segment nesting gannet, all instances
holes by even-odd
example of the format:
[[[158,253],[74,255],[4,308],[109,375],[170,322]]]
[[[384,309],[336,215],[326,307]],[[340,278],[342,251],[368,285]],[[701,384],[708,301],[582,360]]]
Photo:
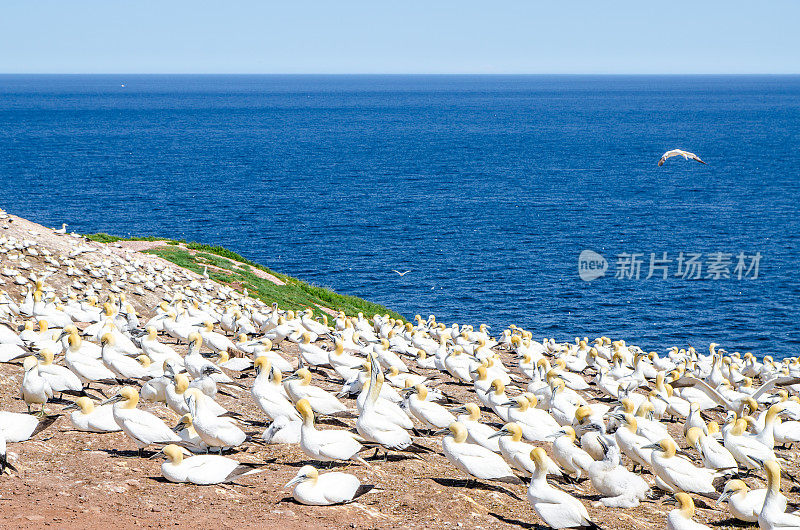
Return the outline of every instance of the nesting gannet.
[[[301,439],[301,430],[303,422],[299,419],[293,419],[287,416],[279,416],[274,419],[266,428],[262,434],[262,438],[266,444],[299,444]]]
[[[286,484],[285,489],[294,486],[292,495],[297,502],[308,505],[323,506],[348,503],[373,489],[374,485],[362,485],[357,477],[349,474],[338,472],[331,472],[320,474],[313,466],[307,465],[301,468],[293,479]]]
[[[658,166],[662,166],[666,160],[672,157],[680,156],[687,160],[691,159],[703,164],[707,164],[696,155],[696,154],[686,151],[678,149],[674,149],[664,153],[658,162]]]
[[[781,468],[777,461],[773,460],[769,460],[762,463],[767,476],[767,490],[763,506],[758,516],[758,523],[760,528],[764,530],[783,530],[796,529],[800,528],[800,515],[786,513],[787,501],[786,497],[782,494],[780,482],[781,476]]]
[[[657,443],[646,447],[653,449],[651,466],[654,472],[667,488],[674,492],[683,491],[702,494],[710,494],[715,493],[713,481],[716,476],[715,471],[696,466],[686,458],[676,455],[676,445],[669,439],[664,439]]]
[[[256,357],[254,364],[256,377],[251,388],[251,394],[255,402],[268,418],[274,420],[281,417],[285,417],[299,421],[301,417],[289,399],[282,383],[282,375],[279,369],[273,367],[268,357]]]
[[[348,411],[347,407],[333,395],[318,387],[311,384],[311,372],[306,368],[302,368],[284,379],[284,387],[289,397],[296,403],[303,399],[307,401],[314,412],[318,414],[332,415]]]
[[[466,428],[468,433],[468,441],[482,446],[496,453],[500,452],[498,437],[494,436],[496,430],[490,426],[480,422],[481,414],[480,408],[475,403],[469,403],[451,410],[451,413],[466,412],[455,419]]]
[[[708,526],[702,524],[692,520],[695,513],[695,507],[692,499],[686,492],[678,492],[673,496],[680,506],[670,511],[667,516],[666,525],[667,530],[710,530]]]
[[[360,437],[347,431],[341,430],[317,430],[314,424],[314,412],[308,400],[300,399],[295,405],[303,420],[301,430],[300,447],[308,455],[317,460],[324,461],[347,460],[351,459],[365,463],[357,454],[363,449]]]
[[[582,503],[569,494],[553,487],[546,481],[547,467],[545,460],[546,454],[542,448],[535,448],[531,451],[530,458],[534,463],[535,470],[527,492],[528,500],[539,517],[549,526],[556,529],[581,528],[597,528],[596,524],[592,522],[586,509]]]
[[[576,479],[580,479],[583,474],[595,460],[585,451],[581,448],[575,445],[576,437],[575,430],[570,426],[565,426],[552,435],[553,443],[552,447],[555,460],[567,474],[574,475]]]
[[[233,482],[242,477],[263,471],[257,464],[242,464],[233,459],[218,455],[198,455],[184,458],[183,449],[177,445],[169,444],[164,447],[163,452],[168,459],[161,466],[162,475],[171,482],[180,483],[186,482],[199,485],[209,485]]]
[[[492,436],[499,437],[499,443],[500,453],[505,460],[514,468],[518,470],[523,476],[530,476],[534,471],[534,464],[530,457],[530,453],[533,447],[522,440],[523,434],[522,428],[514,422],[509,422]],[[547,456],[545,456],[545,461],[547,465],[547,472],[557,476],[562,476],[563,474],[557,464]]]
[[[467,442],[467,429],[458,422],[453,422],[448,428],[438,432],[446,435],[442,442],[443,452],[447,459],[459,469],[470,475],[483,480],[492,480],[511,483],[517,483],[521,481],[501,456],[479,445]]]
[[[155,443],[176,442],[181,440],[162,420],[150,413],[136,408],[139,400],[138,390],[128,386],[120,389],[119,393],[101,404],[101,406],[110,403],[114,403],[113,410],[114,419],[127,436],[134,441],[140,454],[145,446]]]
[[[21,393],[30,413],[31,406],[37,404],[41,405],[41,412],[44,413],[44,405],[49,399],[53,397],[53,391],[46,379],[43,378],[39,372],[38,360],[33,356],[29,356],[25,358],[23,365],[24,373],[21,388]]]
[[[62,410],[79,409],[73,411],[70,416],[70,420],[73,427],[80,431],[100,433],[109,432],[117,432],[121,430],[114,417],[112,405],[106,405],[95,407],[94,403],[89,397],[79,397],[74,404],[66,407]]]
[[[12,443],[21,442],[27,440],[36,434],[54,423],[59,416],[55,415],[38,418],[29,414],[24,414],[4,411],[0,411],[0,475],[1,477],[6,467],[14,471],[10,456],[6,451],[7,443]]]
[[[711,469],[722,470],[726,469],[735,470],[739,467],[732,454],[722,445],[717,440],[703,432],[700,427],[691,427],[686,433],[686,439],[690,446],[694,447],[700,454],[704,467]]]
[[[633,473],[620,464],[620,452],[618,447],[613,444],[606,445],[605,441],[601,439],[605,453],[604,459],[600,461],[593,460],[584,467],[591,480],[593,487],[604,497],[599,500],[605,507],[628,508],[639,506],[640,501],[645,500],[650,489],[649,484],[637,474]]]
[[[236,447],[242,444],[247,438],[247,434],[237,426],[232,418],[216,415],[212,405],[217,403],[197,389],[190,389],[185,392],[189,412],[192,416],[194,427],[201,439],[211,448],[218,448],[221,455],[223,448]]]
[[[447,427],[456,420],[452,413],[439,404],[427,400],[428,389],[423,385],[416,385],[408,390],[408,394],[407,402],[409,411],[422,423],[436,429],[443,429]]]
[[[752,490],[741,480],[736,479],[728,481],[725,486],[723,491],[716,503],[718,505],[727,500],[727,509],[731,516],[739,520],[747,522],[757,522],[766,497],[767,489],[763,488]]]
[[[370,364],[370,379],[358,399],[361,400],[363,395],[363,402],[355,427],[359,434],[366,440],[377,443],[386,449],[399,450],[405,450],[415,446],[406,428],[413,427],[413,423],[407,426],[402,420],[403,412],[396,412],[392,406],[393,404],[380,399],[380,395],[383,385],[379,363],[373,360]],[[426,450],[425,448],[417,447],[417,449]],[[406,416],[404,419],[410,421]]]

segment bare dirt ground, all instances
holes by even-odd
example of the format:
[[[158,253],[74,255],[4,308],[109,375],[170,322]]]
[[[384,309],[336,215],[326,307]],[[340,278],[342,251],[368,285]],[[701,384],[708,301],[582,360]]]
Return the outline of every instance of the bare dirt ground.
[[[243,478],[241,484],[205,487],[169,483],[160,478],[160,459],[138,459],[133,443],[122,433],[91,434],[72,431],[68,417],[62,416],[55,424],[25,443],[10,444],[9,450],[18,453],[18,474],[0,477],[0,528],[109,528],[157,527],[284,528],[544,528],[527,501],[525,486],[480,482],[464,488],[464,476],[441,455],[440,437],[422,438],[420,442],[438,451],[423,460],[398,456],[371,460],[371,467],[357,465],[335,467],[357,475],[363,482],[377,487],[353,504],[333,507],[312,507],[295,504],[284,486],[308,460],[299,447],[279,445],[267,446],[248,445],[234,457],[246,462],[271,462],[262,473]],[[666,513],[673,508],[664,496],[629,510],[608,509],[596,504],[598,496],[588,482],[562,487],[583,501],[596,523],[607,529],[664,529]],[[11,228],[0,229],[0,235],[32,238],[53,252],[69,252],[74,240],[15,217]],[[23,372],[18,364],[0,364],[0,409],[25,412],[25,403],[18,397]],[[219,401],[226,407],[256,421],[261,417],[247,390],[237,390],[238,398],[220,396]],[[722,507],[703,507],[698,504],[696,519],[717,528],[735,528]],[[462,401],[476,401],[469,388],[441,378],[434,384]],[[145,319],[161,297],[158,292],[129,297]],[[139,404],[171,423],[178,419],[161,405]],[[315,373],[313,383],[331,390],[337,386]],[[22,287],[7,282],[0,286],[17,298]],[[784,492],[793,502],[800,500],[797,490],[784,483]],[[297,351],[295,344],[282,344],[284,355],[291,360]],[[669,424],[676,440],[683,441],[680,424]],[[63,280],[56,273],[47,282],[55,287],[63,287]],[[763,475],[747,480],[751,486],[763,485]],[[794,462],[794,452],[779,450],[779,455]],[[48,413],[58,413],[63,404],[49,404]],[[484,413],[484,421],[500,423],[492,413]],[[264,427],[244,428],[258,437]],[[515,367],[511,354],[502,353],[507,364]],[[252,374],[239,381],[248,387],[252,384]],[[800,470],[795,462],[787,471],[795,475]],[[321,423],[319,428],[344,428]],[[156,256],[138,255],[145,259],[160,260]],[[127,252],[126,248],[112,247],[114,252]],[[115,388],[104,388],[107,395],[114,394]],[[586,398],[594,402],[597,396],[589,393]],[[645,474],[645,479],[653,484],[653,476]],[[39,258],[28,259],[42,267]],[[0,255],[0,266],[5,266],[5,257]],[[344,401],[354,408],[353,400]]]

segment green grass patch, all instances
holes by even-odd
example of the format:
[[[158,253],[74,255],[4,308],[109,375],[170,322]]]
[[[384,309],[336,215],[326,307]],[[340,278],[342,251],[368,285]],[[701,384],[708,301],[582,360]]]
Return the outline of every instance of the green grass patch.
[[[388,314],[397,319],[407,320],[400,315],[378,304],[353,296],[340,294],[325,288],[313,285],[289,276],[276,273],[258,264],[251,262],[243,262],[234,258],[222,259],[218,250],[223,247],[202,248],[210,252],[199,252],[193,255],[183,248],[170,248],[162,247],[144,251],[148,253],[157,255],[177,265],[201,274],[206,264],[224,270],[222,271],[209,268],[208,273],[211,279],[221,283],[236,286],[238,291],[246,288],[251,296],[270,304],[275,302],[283,309],[298,310],[319,305],[351,315],[361,312],[368,316],[376,314]],[[269,273],[284,281],[285,285],[277,285],[271,281],[257,276],[252,269],[258,269]],[[226,250],[225,257],[239,255]]]
[[[282,309],[297,310],[320,305],[353,316],[360,312],[369,317],[375,314],[387,314],[396,319],[407,320],[405,317],[378,304],[353,296],[340,294],[326,288],[313,285],[287,275],[276,272],[241,255],[221,246],[150,236],[137,236],[123,237],[102,233],[84,235],[90,240],[105,243],[111,243],[119,241],[164,241],[170,246],[151,249],[143,252],[157,255],[179,266],[201,274],[205,265],[225,270],[222,272],[209,268],[209,277],[218,282],[234,286],[240,291],[246,287],[250,295],[269,304],[276,302]],[[268,280],[258,277],[252,269],[263,271],[283,281],[285,285],[279,286]],[[185,249],[196,251],[194,255]]]

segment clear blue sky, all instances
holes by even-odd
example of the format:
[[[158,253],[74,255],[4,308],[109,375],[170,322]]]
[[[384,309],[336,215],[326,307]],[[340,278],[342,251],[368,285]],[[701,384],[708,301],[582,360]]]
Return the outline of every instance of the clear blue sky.
[[[0,73],[646,73],[800,73],[800,0],[695,0],[691,1],[615,0],[519,0],[515,1],[429,0],[331,0],[321,1],[191,0],[2,0],[0,11]]]

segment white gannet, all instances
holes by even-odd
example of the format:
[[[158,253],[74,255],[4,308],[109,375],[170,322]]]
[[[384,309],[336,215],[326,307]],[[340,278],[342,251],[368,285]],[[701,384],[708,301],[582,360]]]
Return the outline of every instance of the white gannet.
[[[30,413],[32,404],[41,404],[41,412],[44,413],[44,405],[49,399],[53,397],[53,391],[46,379],[43,378],[39,372],[38,361],[34,356],[29,356],[25,358],[23,365],[24,373],[21,388],[21,393]]]
[[[747,522],[757,522],[766,497],[767,489],[763,488],[751,490],[742,480],[736,479],[727,482],[722,493],[716,503],[718,505],[726,501],[729,514],[736,519]]]
[[[473,403],[468,403],[464,405],[450,410],[452,413],[465,412],[455,419],[466,428],[468,433],[468,441],[482,446],[496,453],[500,452],[498,437],[493,437],[496,430],[490,426],[480,422],[481,416],[481,412],[479,406]]]
[[[435,429],[443,429],[447,427],[456,420],[452,413],[441,405],[427,400],[428,389],[422,384],[409,388],[407,401],[408,409],[420,422]]]
[[[161,466],[162,475],[170,482],[181,483],[186,482],[198,485],[209,485],[233,482],[242,477],[263,471],[255,464],[242,464],[233,459],[218,455],[198,455],[184,458],[183,449],[177,445],[169,444],[164,447],[163,452],[168,459]]]
[[[312,466],[306,465],[301,468],[295,477],[286,484],[285,489],[294,486],[292,494],[294,499],[301,504],[323,506],[348,503],[373,489],[373,485],[362,485],[357,477],[349,474],[338,472],[332,472],[321,474]]]
[[[281,417],[285,417],[299,421],[301,417],[289,399],[282,383],[282,375],[280,370],[273,366],[268,358],[262,356],[255,359],[254,366],[257,374],[251,389],[251,394],[256,404],[269,419],[275,420]]]
[[[287,416],[279,416],[272,421],[266,428],[262,434],[262,438],[266,444],[299,444],[301,439],[302,420],[298,419],[293,419]]]
[[[780,485],[781,473],[781,468],[777,461],[773,460],[767,460],[763,464],[767,477],[767,490],[764,503],[758,517],[758,523],[760,528],[764,530],[787,530],[791,529],[795,530],[800,528],[800,516],[793,514],[786,513],[787,501],[786,497],[782,494]]]
[[[666,160],[672,157],[678,156],[682,156],[686,160],[691,159],[703,164],[707,164],[696,155],[696,154],[686,151],[679,149],[674,149],[668,151],[663,154],[658,163],[658,166],[662,166]]]
[[[102,403],[101,406],[110,403],[114,403],[113,410],[113,415],[116,422],[126,435],[134,441],[141,456],[143,448],[150,444],[181,441],[180,439],[161,419],[150,413],[136,408],[139,400],[138,390],[128,386],[121,388],[117,395]]]
[[[738,469],[738,465],[732,454],[722,445],[717,440],[703,432],[700,427],[691,427],[686,434],[686,439],[689,445],[697,450],[700,454],[702,460],[703,466],[710,469],[723,470],[727,469],[736,471]]]
[[[546,452],[541,448],[535,448],[531,451],[530,458],[534,463],[535,470],[527,492],[528,500],[539,517],[549,526],[556,529],[581,528],[597,528],[590,518],[585,506],[578,500],[569,494],[553,487],[546,481],[547,467],[545,462]]]
[[[599,500],[605,507],[630,508],[638,506],[641,501],[645,500],[650,489],[649,484],[638,475],[628,470],[620,464],[620,450],[615,444],[606,444],[604,440],[600,439],[605,451],[605,455],[602,461],[591,461],[585,468],[593,486],[604,497]]]
[[[347,411],[347,407],[333,395],[318,387],[311,384],[311,372],[306,368],[301,368],[293,374],[287,377],[283,380],[286,391],[289,397],[297,404],[301,399],[305,399],[309,404],[315,413],[320,414],[331,415]]]
[[[74,404],[66,407],[62,410],[79,409],[73,411],[70,416],[70,421],[73,427],[79,431],[100,433],[111,432],[119,432],[121,428],[114,419],[113,409],[113,405],[104,405],[96,407],[91,399],[87,397],[79,397]]]
[[[301,430],[300,447],[309,456],[319,461],[354,460],[365,463],[357,454],[363,449],[360,437],[350,432],[342,430],[316,430],[314,423],[314,413],[308,400],[300,399],[295,405],[303,420]]]
[[[221,455],[224,448],[237,447],[246,441],[247,437],[246,433],[237,426],[232,418],[216,415],[213,406],[217,403],[197,389],[190,389],[185,391],[187,405],[193,421],[193,426],[202,440],[211,448],[217,448]]]
[[[711,529],[707,526],[697,522],[692,519],[695,513],[695,507],[692,499],[686,492],[677,492],[674,496],[675,500],[679,503],[679,507],[670,511],[667,515],[666,526],[667,530],[709,530]]]
[[[669,439],[664,439],[657,443],[646,447],[653,449],[651,466],[654,473],[663,483],[669,489],[673,492],[683,491],[701,494],[711,494],[716,492],[713,483],[715,471],[702,467],[697,467],[689,460],[676,454],[676,445]]]
[[[467,442],[467,429],[458,422],[453,422],[448,428],[438,432],[446,435],[442,442],[443,452],[447,459],[459,469],[470,475],[483,480],[492,480],[510,483],[520,483],[521,481],[501,456],[479,445]]]

